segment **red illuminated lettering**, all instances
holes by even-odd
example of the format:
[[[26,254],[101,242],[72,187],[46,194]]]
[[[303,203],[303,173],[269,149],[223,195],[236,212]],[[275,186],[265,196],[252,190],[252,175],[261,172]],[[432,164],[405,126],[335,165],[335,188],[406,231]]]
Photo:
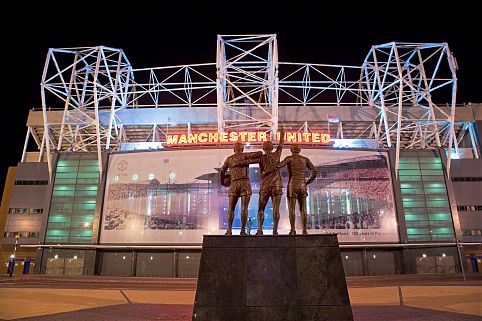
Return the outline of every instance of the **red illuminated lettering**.
[[[229,135],[229,140],[230,142],[234,142],[238,141],[238,133],[236,132],[230,132]]]
[[[321,134],[321,142],[324,143],[329,143],[330,141],[330,135],[326,134]]]
[[[198,141],[198,134],[189,134],[188,137],[188,142],[191,144],[196,144]]]
[[[234,132],[226,132],[222,133],[214,132],[204,132],[189,134],[173,134],[167,135],[167,145],[205,144],[233,143],[239,141],[244,142],[261,143],[269,140],[270,136],[267,132],[261,131],[248,131],[238,132],[232,131]],[[326,144],[330,143],[330,135],[328,134],[317,132],[308,133],[294,132],[285,132],[285,142],[290,143]],[[276,135],[276,139],[280,141],[280,134],[279,131]]]
[[[246,141],[246,138],[248,134],[247,132],[240,132],[239,135],[241,137],[241,141],[244,141],[242,142]]]
[[[220,141],[221,143],[225,143],[228,142],[228,133],[224,132],[225,133],[221,133],[219,137],[220,137]]]
[[[209,135],[209,142],[212,143],[217,143],[219,139],[219,133],[215,132],[210,132]]]
[[[208,141],[208,137],[207,133],[199,133],[198,136],[198,141],[201,143],[206,143]]]
[[[320,143],[320,133],[313,133],[312,136],[312,142],[315,143]]]
[[[257,141],[259,142],[263,142],[267,141],[267,133],[265,132],[258,132],[258,134]]]
[[[176,134],[172,134],[174,135],[167,135],[167,144],[177,144],[178,142],[178,135]]]
[[[286,132],[286,141],[289,142],[296,142],[296,133],[292,133],[288,132],[287,134]]]

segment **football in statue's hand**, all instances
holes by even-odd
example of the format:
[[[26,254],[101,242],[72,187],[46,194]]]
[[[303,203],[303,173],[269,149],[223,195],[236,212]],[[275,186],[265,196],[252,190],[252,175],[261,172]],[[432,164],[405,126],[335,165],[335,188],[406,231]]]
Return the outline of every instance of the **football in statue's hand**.
[[[230,175],[225,175],[225,176],[222,180],[221,184],[226,187],[229,187],[231,183],[231,180]]]

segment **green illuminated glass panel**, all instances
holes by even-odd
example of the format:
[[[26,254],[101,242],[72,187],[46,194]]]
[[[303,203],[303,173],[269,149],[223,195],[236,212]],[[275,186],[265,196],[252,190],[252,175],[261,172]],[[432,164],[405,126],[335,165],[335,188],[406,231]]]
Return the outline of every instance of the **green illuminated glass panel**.
[[[429,163],[423,164],[424,163],[420,164],[420,168],[423,170],[441,170],[442,168],[442,164],[440,163]]]
[[[446,214],[430,214],[429,217],[431,221],[439,221],[437,220],[444,221],[449,221],[450,219],[450,214],[448,213]]]
[[[93,227],[99,178],[98,167],[98,161],[90,154],[61,154],[57,163],[46,236],[46,243],[53,242],[57,243],[61,242],[82,244],[83,243],[91,243],[94,232]]]
[[[401,176],[406,176],[421,175],[420,170],[399,170],[400,177]]]
[[[73,185],[75,185],[76,181],[76,179],[74,178],[56,178],[54,182],[56,184]]]
[[[413,214],[405,214],[405,220],[406,222],[413,221],[418,221],[420,219],[419,215]]]
[[[407,228],[407,234],[423,234],[427,235],[430,234],[428,228]]]
[[[79,185],[75,187],[75,190],[80,191],[78,190],[92,191],[96,191],[98,190],[98,186],[96,185]]]
[[[52,196],[55,197],[73,197],[74,195],[74,191],[64,191],[54,190]]]
[[[91,196],[95,196],[97,195],[97,191],[75,191],[75,196],[78,197]],[[74,196],[74,192],[72,192],[72,196]]]
[[[425,156],[420,157],[420,153],[419,156],[418,163],[422,164],[423,163],[437,163],[441,164],[441,161],[439,157],[423,157]]]
[[[445,184],[445,179],[443,175],[443,173],[442,173],[438,176],[424,176],[423,179],[424,182],[441,182]]]
[[[419,220],[415,221],[408,221],[406,222],[406,226],[409,228],[429,228],[430,226],[430,225],[429,221],[424,221]],[[414,234],[413,232],[412,234]]]
[[[57,166],[57,168],[66,167],[70,167],[70,168],[78,166],[79,162],[78,160],[59,160]]]
[[[406,176],[401,174],[401,170],[400,172],[399,170],[400,174],[399,178],[401,182],[410,181],[421,181],[422,179],[422,177],[418,175],[414,175]]]
[[[70,217],[60,216],[50,216],[48,221],[51,222],[68,222],[70,221]]]
[[[99,175],[97,172],[84,172],[80,173],[80,171],[77,176],[79,178],[93,178],[97,179]]]
[[[442,194],[446,192],[445,188],[426,188],[424,189],[425,193],[426,194]]]
[[[454,232],[450,208],[445,183],[445,179],[443,171],[443,165],[439,157],[433,157],[434,153],[419,152],[401,155],[399,166],[399,175],[402,198],[402,202],[404,209],[408,240],[411,241],[429,241],[454,240]]]
[[[68,231],[64,230],[60,230],[52,229],[47,231],[47,236],[64,236],[68,235]]]
[[[79,173],[82,172],[90,172],[95,173],[93,172],[97,173],[98,169],[98,165],[93,165],[89,166],[79,166]]]
[[[418,158],[414,157],[416,158],[405,157],[407,158],[401,157],[403,158],[400,158],[399,162],[400,164],[413,163],[419,164],[420,163],[418,159]]]
[[[72,222],[80,222],[84,223],[87,222],[92,223],[94,220],[93,216],[89,215],[85,216],[82,216],[72,217]]]
[[[409,233],[408,238],[408,240],[413,242],[422,241],[430,241],[432,240],[430,235],[424,235],[426,234],[419,235],[421,234],[410,235]]]
[[[400,163],[399,165],[399,169],[404,170],[411,170],[416,169],[416,170],[420,169],[420,167],[418,163]]]
[[[443,175],[443,172],[440,170],[425,170],[423,169],[421,170],[422,176],[436,176]]]

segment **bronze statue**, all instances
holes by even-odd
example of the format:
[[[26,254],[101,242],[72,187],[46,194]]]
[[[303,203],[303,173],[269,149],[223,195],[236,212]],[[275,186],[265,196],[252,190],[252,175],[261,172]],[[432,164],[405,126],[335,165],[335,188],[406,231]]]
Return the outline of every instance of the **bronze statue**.
[[[282,183],[279,169],[275,165],[279,164],[284,143],[284,129],[281,127],[280,136],[280,140],[276,150],[273,154],[273,144],[270,140],[263,143],[263,148],[264,154],[259,159],[246,161],[242,164],[249,164],[258,163],[260,168],[261,178],[258,213],[258,229],[256,235],[263,235],[264,212],[270,196],[272,200],[273,212],[273,235],[278,235],[277,231],[280,217],[279,209],[282,192]],[[262,175],[266,170],[272,168],[272,171],[266,175]]]
[[[307,229],[306,198],[308,194],[306,186],[316,179],[317,172],[316,168],[309,159],[303,156],[299,155],[301,148],[296,144],[290,146],[292,155],[285,158],[282,162],[266,171],[261,176],[267,176],[271,173],[285,166],[288,166],[289,176],[288,188],[287,195],[288,199],[289,217],[291,228],[289,235],[296,235],[295,224],[295,210],[296,200],[298,200],[302,222],[303,230],[302,234],[308,234]],[[307,182],[305,179],[305,168],[309,168],[311,171],[311,175]]]
[[[241,230],[240,235],[247,235],[245,230],[248,214],[248,206],[252,192],[249,179],[248,172],[249,163],[244,164],[246,161],[258,159],[262,156],[262,152],[257,152],[243,153],[244,147],[240,142],[237,142],[233,145],[235,154],[228,157],[225,161],[221,169],[220,174],[221,183],[224,185],[229,185],[228,225],[228,229],[224,235],[232,235],[232,225],[234,217],[234,211],[240,196],[241,198]],[[230,172],[230,176],[226,176],[226,172],[229,168]]]

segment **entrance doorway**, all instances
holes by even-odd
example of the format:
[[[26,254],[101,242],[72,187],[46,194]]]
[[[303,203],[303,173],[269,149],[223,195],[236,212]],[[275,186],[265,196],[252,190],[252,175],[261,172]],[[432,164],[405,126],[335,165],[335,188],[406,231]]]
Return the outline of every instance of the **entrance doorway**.
[[[46,274],[61,275],[84,275],[84,258],[49,258],[47,262]]]

